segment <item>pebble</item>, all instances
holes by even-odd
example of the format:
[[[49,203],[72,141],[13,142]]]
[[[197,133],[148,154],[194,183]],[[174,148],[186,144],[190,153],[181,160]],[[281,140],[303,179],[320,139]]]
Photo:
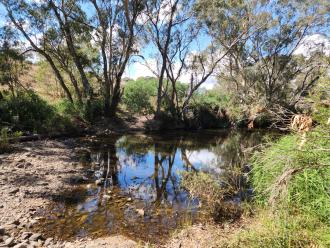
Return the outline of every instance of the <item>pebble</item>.
[[[4,235],[5,233],[5,228],[2,226],[0,226],[0,235]]]
[[[14,244],[14,238],[13,237],[9,237],[11,238],[7,238],[5,241],[5,244],[8,246],[10,246]]]
[[[21,243],[16,245],[12,248],[26,248],[29,246],[25,243]]]
[[[22,236],[21,234],[21,238],[22,240],[26,240],[33,234],[30,232],[23,232]]]
[[[31,236],[29,238],[30,241],[37,241],[37,240],[42,238],[42,235],[40,233],[36,233]]]
[[[19,225],[20,223],[20,222],[18,219],[13,221],[9,224]]]
[[[14,190],[13,188],[10,192],[9,190],[9,194],[15,194],[19,192],[19,188],[15,188]]]
[[[45,248],[46,247],[52,243],[53,242],[53,238],[47,238],[44,244]]]

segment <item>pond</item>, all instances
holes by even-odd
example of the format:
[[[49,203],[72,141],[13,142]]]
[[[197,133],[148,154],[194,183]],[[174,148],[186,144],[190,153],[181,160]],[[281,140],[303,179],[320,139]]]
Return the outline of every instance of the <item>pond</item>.
[[[176,229],[186,225],[205,221],[205,217],[199,205],[198,199],[191,199],[187,191],[179,185],[182,171],[195,172],[203,171],[219,178],[219,182],[230,183],[236,190],[231,200],[238,203],[250,193],[249,186],[241,180],[242,174],[246,168],[245,163],[251,149],[261,143],[265,132],[259,131],[246,131],[210,130],[196,132],[180,132],[174,131],[148,135],[144,134],[117,135],[109,137],[100,137],[93,139],[92,143],[87,143],[89,149],[81,154],[81,162],[84,167],[85,175],[82,179],[77,181],[70,191],[60,193],[60,197],[45,213],[38,230],[63,240],[68,240],[83,237],[96,237],[112,234],[121,234],[133,239],[160,243],[172,232]]]

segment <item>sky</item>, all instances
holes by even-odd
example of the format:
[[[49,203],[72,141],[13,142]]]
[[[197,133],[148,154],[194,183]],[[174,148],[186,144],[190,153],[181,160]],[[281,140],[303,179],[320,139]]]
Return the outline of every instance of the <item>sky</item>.
[[[301,54],[306,56],[317,47],[323,46],[324,52],[330,57],[330,37],[323,34],[314,34],[306,37],[299,46],[295,52],[296,55]],[[144,64],[143,60],[138,58],[139,57],[134,57],[131,61],[125,72],[125,77],[136,79],[140,77],[155,76],[153,72],[146,66]],[[198,42],[193,43],[190,51],[194,52],[205,49],[209,45],[210,41],[209,37],[204,34],[198,36]],[[151,54],[155,53],[155,48],[149,45],[143,48],[142,51],[143,56],[145,57],[148,64],[155,70],[157,64],[155,59],[150,56]],[[217,80],[213,75],[201,86],[207,89],[211,89],[217,84]],[[0,27],[6,24],[5,15],[5,11],[4,7],[0,3]],[[184,83],[189,83],[190,77],[190,73],[185,73],[180,77],[180,81]]]

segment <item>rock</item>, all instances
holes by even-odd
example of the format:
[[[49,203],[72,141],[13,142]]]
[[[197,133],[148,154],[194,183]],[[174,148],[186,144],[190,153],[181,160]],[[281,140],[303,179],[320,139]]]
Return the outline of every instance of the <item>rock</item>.
[[[19,221],[18,219],[13,221],[9,224],[19,225],[20,224],[20,220]]]
[[[30,236],[31,238],[32,233],[30,232],[23,232],[21,236],[22,241],[23,240],[27,240]]]
[[[12,248],[27,248],[28,246],[29,245],[25,243],[21,243],[16,245]]]
[[[4,227],[2,226],[0,226],[0,235],[4,235],[6,231]]]
[[[30,241],[37,241],[38,239],[42,239],[42,235],[40,233],[36,233],[31,236],[29,238]]]
[[[46,186],[50,184],[46,182],[45,182],[39,182],[35,185],[42,186]]]
[[[14,224],[7,224],[6,223],[5,228],[11,230],[16,228],[16,225]]]
[[[7,238],[5,241],[5,243],[7,246],[11,246],[14,245],[14,238],[13,237],[9,237],[11,238]]]
[[[136,209],[136,211],[140,216],[144,216],[145,213],[143,209]]]
[[[15,188],[11,190],[10,189],[9,194],[15,194],[19,192],[19,188]]]
[[[16,165],[17,168],[24,168],[24,163],[22,163],[18,162]]]
[[[44,244],[45,248],[46,247],[52,243],[53,242],[53,238],[47,238]]]
[[[127,197],[127,202],[131,202],[132,200],[133,199],[129,197],[128,199]]]

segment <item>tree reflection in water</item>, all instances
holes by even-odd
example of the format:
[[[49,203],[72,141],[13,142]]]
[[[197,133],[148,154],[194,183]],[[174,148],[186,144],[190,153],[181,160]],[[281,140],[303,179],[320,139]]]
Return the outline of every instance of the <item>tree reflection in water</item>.
[[[185,171],[197,173],[201,171],[208,173],[217,178],[222,185],[232,189],[230,197],[235,197],[239,199],[244,196],[246,184],[242,179],[242,168],[247,158],[246,148],[253,147],[261,142],[262,133],[251,132],[205,131],[196,133],[189,133],[171,132],[158,135],[128,135],[96,140],[86,161],[90,161],[87,168],[90,185],[80,188],[79,194],[86,194],[82,201],[75,204],[62,203],[55,206],[50,210],[55,214],[45,224],[43,228],[54,235],[65,238],[71,238],[88,235],[97,236],[113,233],[118,233],[145,240],[166,238],[166,233],[187,222],[201,221],[198,209],[198,200],[190,199],[187,192],[180,187],[180,172]],[[63,217],[60,218],[55,217],[59,211]],[[98,185],[94,184],[94,180],[98,180]]]

